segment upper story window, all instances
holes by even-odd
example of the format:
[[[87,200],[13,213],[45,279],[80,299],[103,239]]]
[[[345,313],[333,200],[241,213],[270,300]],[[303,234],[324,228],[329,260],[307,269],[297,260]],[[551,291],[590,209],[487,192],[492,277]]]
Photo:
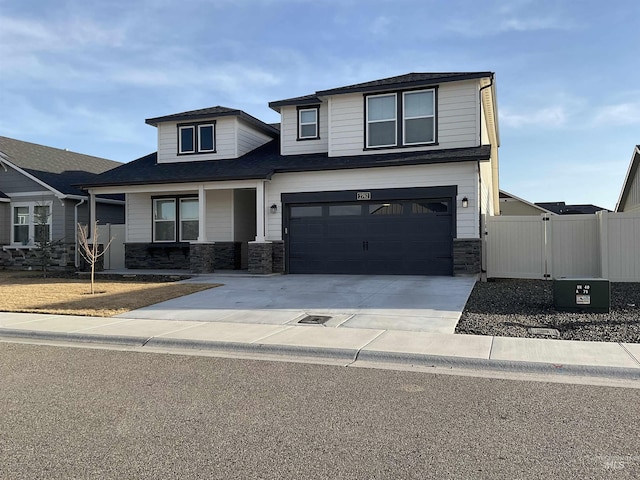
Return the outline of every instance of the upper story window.
[[[366,96],[366,133],[365,148],[384,148],[432,144],[436,142],[435,89]]]
[[[307,108],[298,108],[298,140],[317,139],[319,138],[319,107],[317,106]]]
[[[51,210],[52,206],[51,202],[46,202],[41,204],[29,203],[18,203],[12,205],[12,243],[26,245],[43,242],[47,242],[51,241]]]
[[[215,153],[216,149],[215,140],[215,122],[209,122],[198,124],[182,124],[178,125],[178,154]]]

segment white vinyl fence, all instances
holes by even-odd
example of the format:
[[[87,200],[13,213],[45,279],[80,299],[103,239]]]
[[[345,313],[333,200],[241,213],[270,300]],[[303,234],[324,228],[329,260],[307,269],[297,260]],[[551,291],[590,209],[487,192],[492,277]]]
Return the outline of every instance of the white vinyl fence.
[[[640,282],[640,213],[611,213],[603,211],[593,215],[543,215],[539,217],[521,216],[488,217],[486,221],[485,251],[487,256],[487,276],[497,278],[520,278],[547,279],[565,277],[600,277],[620,282]]]
[[[125,225],[117,224],[108,224],[104,225],[98,225],[98,240],[100,244],[106,245],[110,239],[114,239],[104,256],[104,270],[116,270],[125,268],[125,252],[124,248],[125,234]]]

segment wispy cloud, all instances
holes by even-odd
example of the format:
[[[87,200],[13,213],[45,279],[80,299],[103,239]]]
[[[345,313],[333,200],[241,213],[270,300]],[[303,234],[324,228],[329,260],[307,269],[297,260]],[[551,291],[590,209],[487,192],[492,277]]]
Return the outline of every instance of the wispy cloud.
[[[596,113],[594,117],[594,123],[600,125],[604,124],[611,125],[627,125],[640,124],[640,101],[633,101],[629,102],[604,106],[596,110]]]
[[[530,127],[532,126],[544,128],[555,128],[564,126],[567,122],[568,114],[564,107],[560,106],[552,106],[530,111],[516,111],[505,108],[499,113],[499,119],[502,125],[514,128]]]

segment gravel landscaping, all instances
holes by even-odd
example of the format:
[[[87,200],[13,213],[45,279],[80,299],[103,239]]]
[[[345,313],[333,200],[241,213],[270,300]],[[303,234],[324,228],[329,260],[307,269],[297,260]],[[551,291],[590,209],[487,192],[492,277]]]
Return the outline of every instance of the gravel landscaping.
[[[529,328],[549,328],[559,330],[559,339],[572,340],[640,343],[640,283],[611,283],[611,313],[572,313],[556,311],[553,305],[552,281],[534,280],[496,280],[483,283],[476,283],[456,329],[456,333],[468,334],[535,338],[554,338],[530,333]]]

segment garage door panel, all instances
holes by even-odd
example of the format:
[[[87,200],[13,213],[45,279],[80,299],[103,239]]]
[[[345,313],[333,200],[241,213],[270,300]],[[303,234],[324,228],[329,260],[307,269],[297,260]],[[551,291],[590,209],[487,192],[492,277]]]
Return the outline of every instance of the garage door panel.
[[[450,200],[435,199],[382,202],[352,202],[337,204],[312,204],[296,206],[296,215],[310,215],[303,218],[289,218],[288,256],[290,273],[333,273],[452,275],[452,216],[450,212]]]

